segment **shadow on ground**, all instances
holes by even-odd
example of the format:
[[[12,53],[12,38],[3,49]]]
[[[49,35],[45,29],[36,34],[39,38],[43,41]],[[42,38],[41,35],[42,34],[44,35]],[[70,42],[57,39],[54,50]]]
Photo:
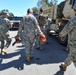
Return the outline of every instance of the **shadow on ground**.
[[[68,52],[62,50],[66,48],[65,47],[59,44],[56,37],[51,36],[50,38],[49,36],[49,43],[48,44],[44,44],[43,46],[43,50],[41,51],[36,49],[36,44],[35,46],[33,56],[34,58],[30,61],[32,62],[27,63],[29,62],[26,62],[25,57],[25,53],[23,44],[22,46],[16,46],[21,49],[15,50],[17,52],[11,53],[5,56],[1,55],[0,56],[1,60],[0,61],[0,71],[3,70],[13,67],[19,70],[23,70],[24,68],[24,64],[28,65],[32,64],[36,64],[40,65],[45,64],[50,64],[62,62],[65,60],[68,54]],[[17,59],[15,59],[9,62],[3,63],[2,62],[3,59],[7,59],[18,56],[19,55],[21,56]],[[63,73],[60,67],[60,71],[59,71],[54,75],[61,75],[59,74],[64,75],[61,73]]]

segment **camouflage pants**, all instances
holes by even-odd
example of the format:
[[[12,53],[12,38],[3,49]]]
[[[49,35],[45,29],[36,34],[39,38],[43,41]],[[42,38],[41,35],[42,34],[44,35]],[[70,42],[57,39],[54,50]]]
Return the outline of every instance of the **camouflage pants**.
[[[50,32],[50,27],[51,26],[47,25],[45,27],[45,35],[47,40],[48,40],[49,30]]]
[[[9,35],[2,35],[0,32],[0,36],[1,46],[1,51],[4,47],[8,48],[11,43],[11,38],[9,38]],[[5,43],[6,41],[6,45]]]
[[[23,43],[25,47],[25,51],[26,57],[32,56],[33,54],[34,47],[35,43],[35,38],[28,37],[24,37],[24,42]]]
[[[40,42],[39,35],[36,36],[37,43],[37,47],[42,47],[43,43],[44,44],[41,40]],[[45,34],[45,28],[44,27],[40,27],[42,32]]]
[[[71,50],[69,48],[69,44],[67,44],[66,51],[67,51]]]
[[[70,65],[73,61],[75,68],[76,66],[76,53],[70,53],[66,59],[64,63],[68,65]]]

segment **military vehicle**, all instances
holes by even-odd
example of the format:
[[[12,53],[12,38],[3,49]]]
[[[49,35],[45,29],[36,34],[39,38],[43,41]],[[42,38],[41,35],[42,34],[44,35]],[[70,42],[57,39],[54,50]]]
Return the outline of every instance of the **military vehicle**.
[[[10,17],[9,19],[12,24],[11,29],[9,30],[16,29],[18,30],[20,23],[20,22],[23,18],[24,17],[20,17],[14,16],[16,17]]]
[[[51,31],[53,31],[58,35],[58,39],[61,44],[63,45],[67,45],[67,42],[68,38],[67,40],[68,35],[63,38],[61,38],[59,37],[59,33],[63,28],[69,20],[70,19],[74,16],[74,14],[73,7],[75,3],[76,5],[76,0],[66,0],[57,5],[55,5],[45,10],[44,11],[45,14],[49,14],[47,15],[52,19],[52,23],[50,27]]]

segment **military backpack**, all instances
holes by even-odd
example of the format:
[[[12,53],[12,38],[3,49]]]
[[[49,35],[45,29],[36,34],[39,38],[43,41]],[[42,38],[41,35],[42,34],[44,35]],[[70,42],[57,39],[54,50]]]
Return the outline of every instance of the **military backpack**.
[[[40,14],[38,20],[39,26],[44,26],[45,23],[46,25],[46,15],[42,14]]]

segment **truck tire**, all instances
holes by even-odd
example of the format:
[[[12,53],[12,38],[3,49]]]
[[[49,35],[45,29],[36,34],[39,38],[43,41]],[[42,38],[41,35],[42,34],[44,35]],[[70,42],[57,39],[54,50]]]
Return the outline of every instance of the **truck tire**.
[[[65,3],[65,1],[64,1],[60,3],[57,8],[57,18],[61,18],[64,17],[63,12],[62,14]]]
[[[60,26],[58,27],[59,29],[57,33],[58,33],[58,39],[59,43],[66,46],[67,44],[68,38],[67,40],[68,36],[67,34],[65,37],[61,38],[59,35],[59,34],[63,29],[67,22],[66,20],[62,20],[61,18],[60,22]]]

